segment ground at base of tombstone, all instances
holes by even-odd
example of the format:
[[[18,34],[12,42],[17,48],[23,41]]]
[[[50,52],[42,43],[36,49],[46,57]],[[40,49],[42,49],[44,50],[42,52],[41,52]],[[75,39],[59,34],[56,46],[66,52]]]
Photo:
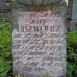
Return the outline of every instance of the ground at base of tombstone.
[[[67,77],[64,75],[60,76],[23,76],[26,77]]]
[[[21,74],[15,75],[15,77],[68,77],[66,75],[54,76],[49,76],[49,74],[45,74],[44,76],[35,75],[31,74],[24,73],[26,74],[19,75]]]
[[[13,69],[13,75],[15,76],[17,74],[19,75],[17,77],[68,77],[65,75],[66,73],[64,74],[63,72],[63,75],[59,74],[56,75],[54,74],[53,76],[51,73],[44,73],[44,72],[39,72],[39,74],[33,73],[33,72],[31,73],[27,71],[24,71],[24,70],[18,71],[19,68],[22,69],[19,67],[18,69]],[[23,71],[23,72],[22,72]]]

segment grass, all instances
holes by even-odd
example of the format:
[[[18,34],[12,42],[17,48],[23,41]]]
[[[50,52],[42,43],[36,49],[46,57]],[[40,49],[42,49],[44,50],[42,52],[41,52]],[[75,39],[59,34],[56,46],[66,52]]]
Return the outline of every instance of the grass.
[[[11,23],[8,23],[10,22],[0,20],[0,77],[10,77],[11,75],[12,59],[12,55],[11,48]]]

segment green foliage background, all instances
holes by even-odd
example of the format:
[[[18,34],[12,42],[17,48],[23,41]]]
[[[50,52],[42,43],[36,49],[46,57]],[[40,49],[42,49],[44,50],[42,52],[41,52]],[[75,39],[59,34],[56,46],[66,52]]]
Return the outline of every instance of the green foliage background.
[[[0,77],[12,77],[12,47],[11,32],[12,31],[11,28],[12,28],[11,23],[6,21],[0,20]],[[67,77],[77,77],[77,31],[68,31],[67,34]],[[22,77],[20,75],[16,75],[16,77]],[[49,77],[48,73],[45,77]]]
[[[10,77],[11,75],[12,59],[12,55],[11,48],[11,23],[9,22],[0,20],[0,77]]]
[[[67,33],[67,77],[77,77],[77,31],[70,31],[68,32]]]

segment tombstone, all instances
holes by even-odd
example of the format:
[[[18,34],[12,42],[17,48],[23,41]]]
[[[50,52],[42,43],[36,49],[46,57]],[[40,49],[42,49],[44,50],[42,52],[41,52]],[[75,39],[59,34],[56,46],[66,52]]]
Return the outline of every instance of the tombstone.
[[[67,13],[67,30],[70,31],[70,27],[72,19],[72,10],[73,4],[73,0],[68,0]]]
[[[7,20],[11,19],[11,9],[10,5],[6,5],[6,2],[4,0],[0,0],[0,19],[5,19],[5,20],[9,19]]]
[[[72,11],[72,17],[71,26],[71,30],[76,30],[77,32],[77,0],[73,0],[73,4]]]
[[[17,3],[13,6],[12,13],[13,28],[12,33],[12,42],[13,48],[12,46],[13,58],[13,73],[15,74],[19,74],[23,77],[42,77],[46,75],[47,73],[49,76],[50,77],[66,77],[66,4],[64,0],[16,0]]]

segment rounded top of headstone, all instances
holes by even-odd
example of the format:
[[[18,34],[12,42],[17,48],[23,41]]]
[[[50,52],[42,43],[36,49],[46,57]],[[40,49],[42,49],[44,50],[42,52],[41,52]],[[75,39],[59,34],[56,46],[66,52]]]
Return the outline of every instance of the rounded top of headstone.
[[[60,2],[61,1],[65,1],[63,0],[16,0],[16,2],[21,4],[28,5],[48,5],[54,3]]]

